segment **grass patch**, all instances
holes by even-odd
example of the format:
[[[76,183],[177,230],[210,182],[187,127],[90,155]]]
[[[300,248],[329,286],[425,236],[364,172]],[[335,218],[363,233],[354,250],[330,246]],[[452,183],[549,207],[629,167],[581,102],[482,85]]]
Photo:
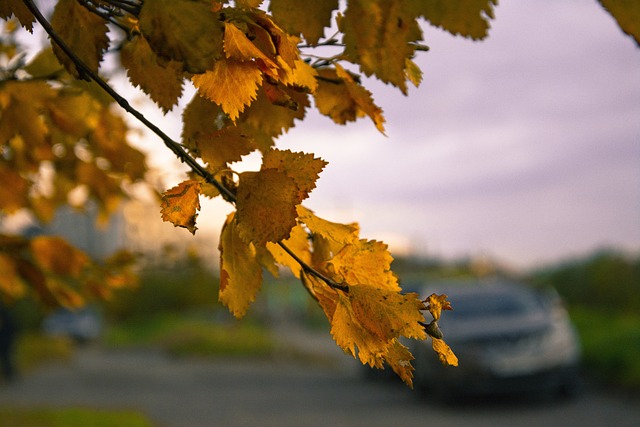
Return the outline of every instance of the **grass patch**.
[[[20,336],[16,344],[16,353],[15,355],[17,368],[20,373],[24,373],[44,364],[55,362],[67,361],[72,357],[74,349],[73,344],[69,339],[58,337],[50,337],[35,333],[25,333]]]
[[[106,345],[114,347],[141,346],[149,346],[158,347],[173,355],[180,356],[267,356],[271,354],[274,348],[272,337],[266,329],[258,324],[247,321],[228,323],[219,323],[205,317],[173,314],[165,314],[139,320],[125,322],[110,328],[107,332],[105,339]]]
[[[577,327],[583,346],[583,359],[584,367],[589,376],[593,377],[600,381],[625,387],[640,392],[640,313],[620,313],[613,311],[599,311],[591,308],[573,307],[570,311],[572,319]]]
[[[39,409],[21,408],[0,408],[0,418],[3,427],[84,427],[88,426],[97,427],[150,427],[153,425],[149,419],[140,413],[133,411],[123,411],[101,410],[81,408]]]

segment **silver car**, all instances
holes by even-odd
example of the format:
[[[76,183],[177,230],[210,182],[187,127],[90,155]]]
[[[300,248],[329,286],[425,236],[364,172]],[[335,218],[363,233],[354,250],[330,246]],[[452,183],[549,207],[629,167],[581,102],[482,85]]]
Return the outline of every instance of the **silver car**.
[[[424,298],[432,293],[446,294],[453,307],[453,311],[443,311],[439,324],[445,340],[459,358],[459,367],[443,367],[431,348],[431,339],[414,343],[415,386],[420,389],[431,389],[445,397],[464,395],[480,395],[531,391],[535,390],[575,392],[579,384],[578,373],[580,358],[580,347],[576,332],[557,294],[550,292],[541,292],[517,283],[501,280],[486,282],[445,282],[432,284],[421,291]]]

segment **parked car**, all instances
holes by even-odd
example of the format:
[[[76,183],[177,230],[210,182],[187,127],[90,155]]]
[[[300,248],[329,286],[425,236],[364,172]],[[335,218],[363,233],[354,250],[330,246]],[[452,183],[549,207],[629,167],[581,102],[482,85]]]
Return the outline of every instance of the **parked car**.
[[[479,395],[534,391],[560,391],[571,394],[577,389],[579,382],[580,345],[576,332],[557,293],[552,291],[541,292],[517,283],[501,280],[495,280],[488,283],[452,282],[435,283],[421,290],[424,298],[433,293],[446,294],[453,307],[453,311],[444,311],[439,322],[445,340],[456,354],[459,360],[459,367],[443,367],[431,348],[431,340],[413,342],[416,388],[431,389],[444,396]]]
[[[43,321],[42,329],[45,334],[52,336],[64,336],[72,339],[77,343],[82,344],[98,339],[101,333],[103,324],[102,319],[98,311],[92,307],[88,306],[74,310],[65,309],[61,308],[46,317]]]

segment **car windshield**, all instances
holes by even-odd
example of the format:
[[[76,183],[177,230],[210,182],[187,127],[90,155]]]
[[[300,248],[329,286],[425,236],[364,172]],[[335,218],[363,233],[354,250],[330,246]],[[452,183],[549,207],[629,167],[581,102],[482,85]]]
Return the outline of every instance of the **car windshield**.
[[[456,319],[468,319],[480,317],[485,317],[521,315],[529,313],[540,308],[540,304],[537,298],[533,295],[526,292],[483,292],[480,288],[477,292],[469,292],[461,293],[457,295],[453,294],[449,296],[449,300],[453,306],[453,310],[449,316]]]

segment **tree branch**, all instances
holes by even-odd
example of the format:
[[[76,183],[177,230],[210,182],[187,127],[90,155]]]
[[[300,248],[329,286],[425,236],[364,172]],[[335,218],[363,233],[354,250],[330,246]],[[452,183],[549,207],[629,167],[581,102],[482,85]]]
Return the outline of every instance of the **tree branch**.
[[[193,171],[215,187],[221,194],[223,198],[234,205],[237,201],[234,194],[217,180],[208,170],[187,153],[181,145],[175,141],[149,120],[141,113],[130,105],[128,101],[117,92],[75,54],[72,50],[59,36],[32,0],[22,0],[48,35],[73,62],[78,70],[81,77],[87,77],[95,82],[117,102],[125,111],[133,116],[154,133],[161,138],[163,142],[182,162],[187,164]],[[282,242],[277,242],[283,249],[298,262],[303,270],[323,281],[330,287],[348,292],[349,288],[344,284],[340,284],[328,278],[307,264]]]
[[[235,203],[236,198],[229,190],[218,181],[214,177],[205,167],[200,164],[183,149],[182,146],[175,141],[154,124],[144,117],[144,115],[130,105],[126,99],[120,95],[95,72],[80,59],[59,36],[34,3],[33,0],[23,0],[24,3],[50,37],[73,62],[80,73],[81,77],[87,77],[95,82],[117,102],[125,111],[133,116],[154,133],[161,138],[164,144],[178,157],[181,162],[185,163],[195,172],[215,187],[227,201]]]

